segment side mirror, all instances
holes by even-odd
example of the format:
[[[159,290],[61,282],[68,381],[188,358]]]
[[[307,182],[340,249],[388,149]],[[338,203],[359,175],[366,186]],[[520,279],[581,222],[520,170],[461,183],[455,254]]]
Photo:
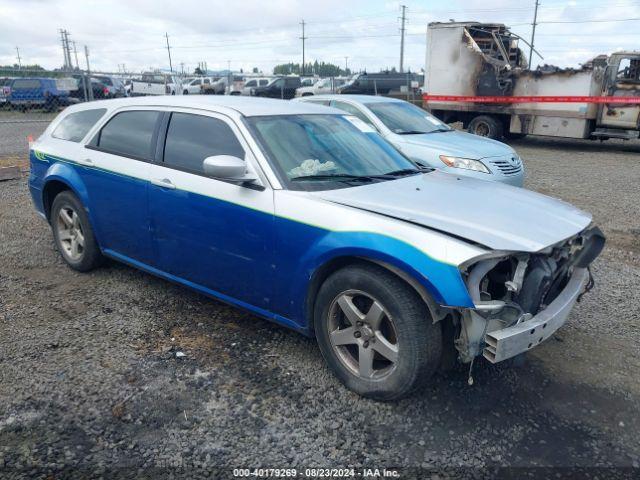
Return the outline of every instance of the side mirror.
[[[247,172],[247,163],[241,158],[229,155],[218,155],[205,158],[203,162],[203,170],[205,174],[212,177],[234,181],[240,183],[252,183],[256,181],[257,177]]]

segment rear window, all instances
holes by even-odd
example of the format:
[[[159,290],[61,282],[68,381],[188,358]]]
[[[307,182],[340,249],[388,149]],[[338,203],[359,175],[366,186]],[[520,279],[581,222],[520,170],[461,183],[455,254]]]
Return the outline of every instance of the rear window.
[[[99,81],[106,85],[110,86],[114,85],[109,77],[96,77]]]
[[[90,110],[86,110],[69,114],[63,119],[53,132],[52,137],[60,139],[75,142],[80,142],[101,117],[105,114],[106,109],[94,109]]]
[[[153,111],[129,111],[117,114],[104,126],[98,135],[96,145],[100,150],[104,150],[110,153],[145,160],[153,159],[152,142],[157,121],[159,117],[159,112]]]
[[[22,79],[13,81],[12,90],[35,89],[40,89],[40,80],[34,79]]]

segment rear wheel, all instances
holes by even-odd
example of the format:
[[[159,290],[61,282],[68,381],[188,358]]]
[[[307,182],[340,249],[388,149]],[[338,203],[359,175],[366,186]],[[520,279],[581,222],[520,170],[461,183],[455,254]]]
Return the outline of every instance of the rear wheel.
[[[501,122],[495,117],[487,115],[481,115],[472,119],[468,127],[468,132],[480,136],[495,139],[501,138],[503,134],[503,127]]]
[[[50,221],[52,228],[55,242],[58,250],[65,261],[72,268],[82,272],[94,269],[103,262],[103,257],[97,244],[86,212],[82,204],[76,196],[70,191],[63,191],[55,197],[52,205]]]
[[[186,88],[183,92],[183,95],[188,95],[189,93],[189,92]]]
[[[438,369],[442,350],[442,338],[440,324],[434,324],[423,301],[409,286],[381,267],[363,264],[342,269],[330,276],[321,287],[316,300],[314,318],[316,336],[322,353],[329,366],[340,380],[350,389],[364,396],[380,400],[392,400],[406,396],[426,381]]]

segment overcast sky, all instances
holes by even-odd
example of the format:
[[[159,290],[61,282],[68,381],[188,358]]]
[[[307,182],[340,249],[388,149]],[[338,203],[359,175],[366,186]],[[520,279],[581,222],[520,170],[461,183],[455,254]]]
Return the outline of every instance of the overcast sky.
[[[71,0],[0,0],[0,64],[16,64],[16,45],[20,50],[23,64],[37,63],[48,68],[60,67],[64,61],[58,28],[67,29],[78,48],[81,67],[85,65],[82,48],[88,45],[92,70],[117,71],[123,63],[128,71],[169,67],[165,36],[168,32],[174,69],[193,70],[200,61],[206,61],[209,69],[226,69],[229,63],[233,70],[257,68],[270,73],[274,64],[301,61],[301,19],[306,20],[306,59],[345,64],[345,56],[351,69],[372,71],[399,65],[399,28],[400,2],[380,0],[170,0],[111,0],[107,1]],[[534,59],[534,63],[547,63],[563,66],[576,66],[597,54],[622,49],[640,49],[640,0],[540,0],[536,46],[545,59]],[[426,24],[431,21],[466,20],[501,22],[511,26],[513,31],[525,38],[530,38],[535,0],[510,1],[502,0],[406,0],[408,18],[405,57],[405,66],[417,71],[424,67]]]

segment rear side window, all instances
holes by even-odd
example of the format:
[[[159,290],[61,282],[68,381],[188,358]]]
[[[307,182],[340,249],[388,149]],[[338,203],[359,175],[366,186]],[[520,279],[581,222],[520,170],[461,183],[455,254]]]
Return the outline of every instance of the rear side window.
[[[105,125],[99,133],[95,145],[101,150],[116,154],[145,160],[149,160],[153,158],[153,153],[152,142],[156,126],[160,113],[155,111],[130,111],[117,114]]]
[[[259,80],[259,86],[264,86],[268,84],[268,80],[266,79],[262,80]]]
[[[32,89],[36,89],[40,88],[40,80],[34,79],[27,79],[23,80],[16,80],[13,82],[12,89],[15,90]]]
[[[215,118],[191,114],[173,113],[168,127],[164,152],[164,163],[168,166],[194,173],[203,173],[202,163],[206,157],[218,155],[230,155],[245,159],[245,153],[236,136],[228,125],[221,120]]]
[[[55,138],[76,142],[80,142],[101,117],[105,114],[106,109],[93,109],[72,113],[66,116],[55,129],[51,135]]]

